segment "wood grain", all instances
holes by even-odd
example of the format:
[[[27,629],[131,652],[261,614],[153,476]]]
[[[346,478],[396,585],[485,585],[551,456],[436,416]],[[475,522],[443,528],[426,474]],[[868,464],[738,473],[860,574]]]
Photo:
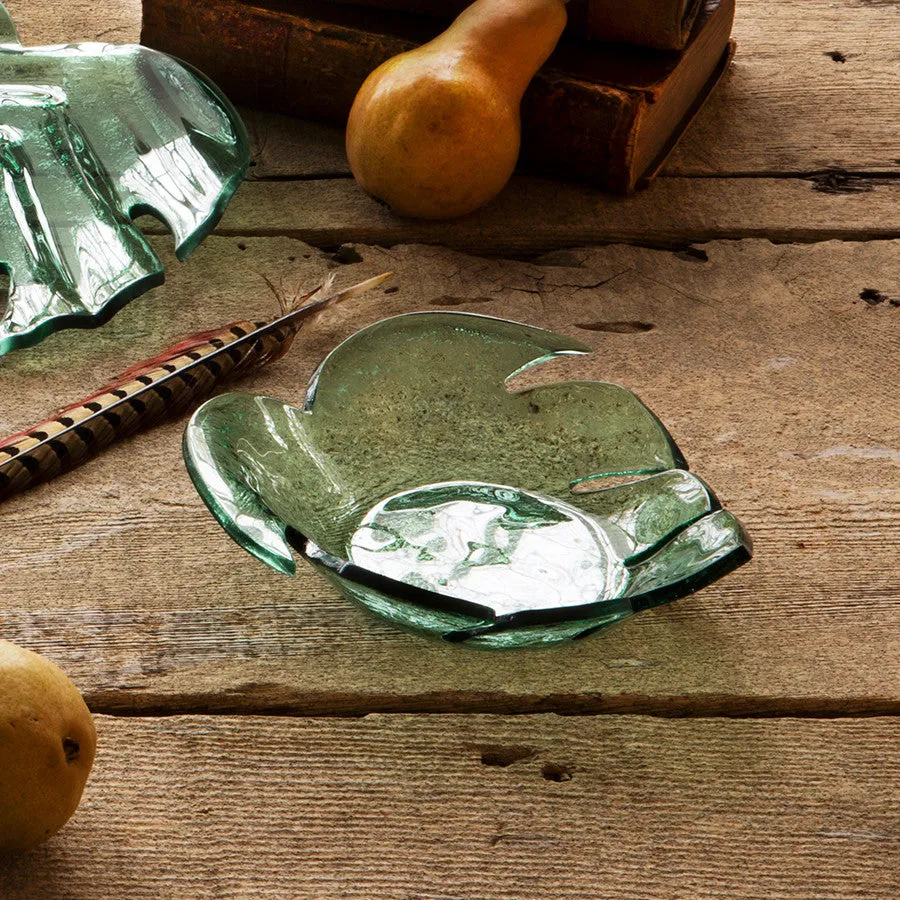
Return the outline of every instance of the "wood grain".
[[[87,41],[105,41],[115,43],[136,43],[139,38],[141,11],[141,0],[67,0],[64,4],[48,3],[43,0],[3,0],[15,23],[22,43],[26,45],[41,45]]]
[[[98,719],[98,759],[81,809],[72,824],[43,849],[0,865],[0,892],[6,900],[79,900],[247,898],[358,898],[364,900],[490,900],[620,898],[800,898],[890,900],[897,896],[898,756],[895,722],[879,719],[840,722],[699,720],[676,722],[630,717],[371,716],[359,721],[232,718]]]
[[[805,0],[801,2],[772,3],[767,0],[739,0],[735,34],[740,48],[733,66],[668,163],[667,170],[672,175],[729,175],[745,173],[805,172],[829,168],[900,173],[896,124],[900,116],[900,92],[896,90],[897,36],[900,31],[900,3],[861,0]]]
[[[295,579],[275,575],[231,543],[210,517],[190,485],[180,457],[181,422],[128,441],[77,472],[5,504],[0,627],[5,636],[51,656],[71,673],[96,710],[279,710],[354,714],[375,710],[635,710],[665,714],[867,714],[897,710],[900,693],[897,544],[900,515],[897,371],[900,309],[886,300],[874,306],[859,298],[869,288],[898,299],[898,241],[777,246],[767,241],[719,242],[681,253],[622,246],[552,253],[533,262],[490,260],[430,247],[347,248],[335,258],[292,239],[210,238],[184,266],[172,259],[168,239],[153,239],[167,264],[169,284],[132,303],[98,332],[59,333],[30,351],[0,359],[5,395],[0,428],[11,433],[67,400],[86,394],[127,363],[150,355],[179,333],[270,313],[275,305],[261,276],[294,288],[315,283],[336,267],[342,284],[391,269],[397,291],[362,297],[302,338],[289,357],[239,388],[299,401],[305,381],[326,351],[358,328],[389,315],[429,308],[469,311],[522,320],[570,334],[598,348],[595,357],[552,364],[538,378],[604,378],[634,389],[671,429],[690,462],[746,524],[757,546],[753,563],[691,598],[639,617],[614,632],[556,652],[487,654],[429,643],[370,618],[341,598],[304,565]],[[614,325],[623,321],[649,326],[622,335]]]

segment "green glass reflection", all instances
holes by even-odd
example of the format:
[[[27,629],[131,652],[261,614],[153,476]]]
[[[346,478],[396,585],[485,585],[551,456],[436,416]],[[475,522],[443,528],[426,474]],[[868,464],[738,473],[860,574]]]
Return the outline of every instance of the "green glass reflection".
[[[148,212],[162,220],[175,235],[177,256],[183,260],[213,228],[249,166],[249,147],[245,129],[228,101],[202,75],[169,57],[144,47],[95,43],[23,48],[7,10],[0,4],[0,171],[4,184],[0,200],[0,264],[10,276],[10,296],[0,321],[0,354],[35,343],[59,328],[96,326],[132,298],[163,281],[163,266],[131,218]]]
[[[329,355],[312,380],[302,409],[268,397],[231,393],[208,402],[194,416],[185,433],[185,459],[198,491],[228,533],[249,552],[286,575],[295,572],[294,549],[318,564],[345,594],[400,625],[473,646],[508,647],[557,642],[598,630],[640,610],[684,595],[749,559],[749,542],[740,524],[692,473],[663,425],[631,392],[602,382],[565,382],[513,392],[505,384],[513,374],[561,355],[590,352],[578,342],[530,326],[462,313],[418,313],[385,320],[354,335]],[[604,477],[630,475],[628,483],[604,487]]]

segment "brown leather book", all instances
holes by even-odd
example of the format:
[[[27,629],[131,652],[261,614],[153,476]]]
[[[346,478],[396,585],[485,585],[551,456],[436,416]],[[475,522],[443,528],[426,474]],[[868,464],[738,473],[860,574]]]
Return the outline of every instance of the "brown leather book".
[[[628,193],[654,176],[730,62],[735,45],[729,40],[734,14],[734,0],[704,0],[687,44],[680,53],[608,43],[562,43],[535,77],[522,102],[523,138],[521,165],[527,171],[588,182],[615,193]],[[443,25],[427,17],[314,0],[144,0],[142,42],[192,63],[213,78],[234,101],[343,125],[359,88],[367,76],[385,60],[435,37]]]
[[[702,0],[571,0],[569,34],[574,37],[587,37],[602,41],[622,42],[662,49],[680,49],[685,46]],[[452,19],[470,4],[473,0],[335,0],[335,2],[397,10]]]
[[[596,0],[583,4],[574,4],[570,14],[570,29],[575,33],[581,33],[597,40],[631,43],[661,49],[682,49],[687,42],[695,20],[702,5],[701,0]]]

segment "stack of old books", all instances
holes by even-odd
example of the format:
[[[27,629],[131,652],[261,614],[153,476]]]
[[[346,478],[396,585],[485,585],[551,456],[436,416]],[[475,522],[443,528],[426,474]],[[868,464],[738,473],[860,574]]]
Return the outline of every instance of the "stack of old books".
[[[521,166],[529,171],[582,180],[624,194],[647,182],[656,173],[729,64],[735,47],[730,38],[736,0],[572,0],[566,36],[532,83],[523,102],[523,142]],[[468,4],[463,0],[144,0],[142,42],[190,62],[211,76],[234,101],[344,125],[356,92],[370,72],[387,59],[433,38]]]

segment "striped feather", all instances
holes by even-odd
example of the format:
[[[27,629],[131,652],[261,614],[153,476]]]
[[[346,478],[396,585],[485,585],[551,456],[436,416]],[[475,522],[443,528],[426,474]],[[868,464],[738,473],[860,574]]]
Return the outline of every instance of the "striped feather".
[[[52,418],[0,442],[0,501],[84,463],[114,442],[184,412],[209,395],[221,383],[242,376],[282,357],[290,348],[301,326],[322,308],[356,296],[384,282],[391,275],[387,273],[336,293],[330,293],[331,281],[297,300],[297,306],[270,322],[234,322],[219,329],[185,337],[155,357],[132,366],[94,394],[58,411]]]

